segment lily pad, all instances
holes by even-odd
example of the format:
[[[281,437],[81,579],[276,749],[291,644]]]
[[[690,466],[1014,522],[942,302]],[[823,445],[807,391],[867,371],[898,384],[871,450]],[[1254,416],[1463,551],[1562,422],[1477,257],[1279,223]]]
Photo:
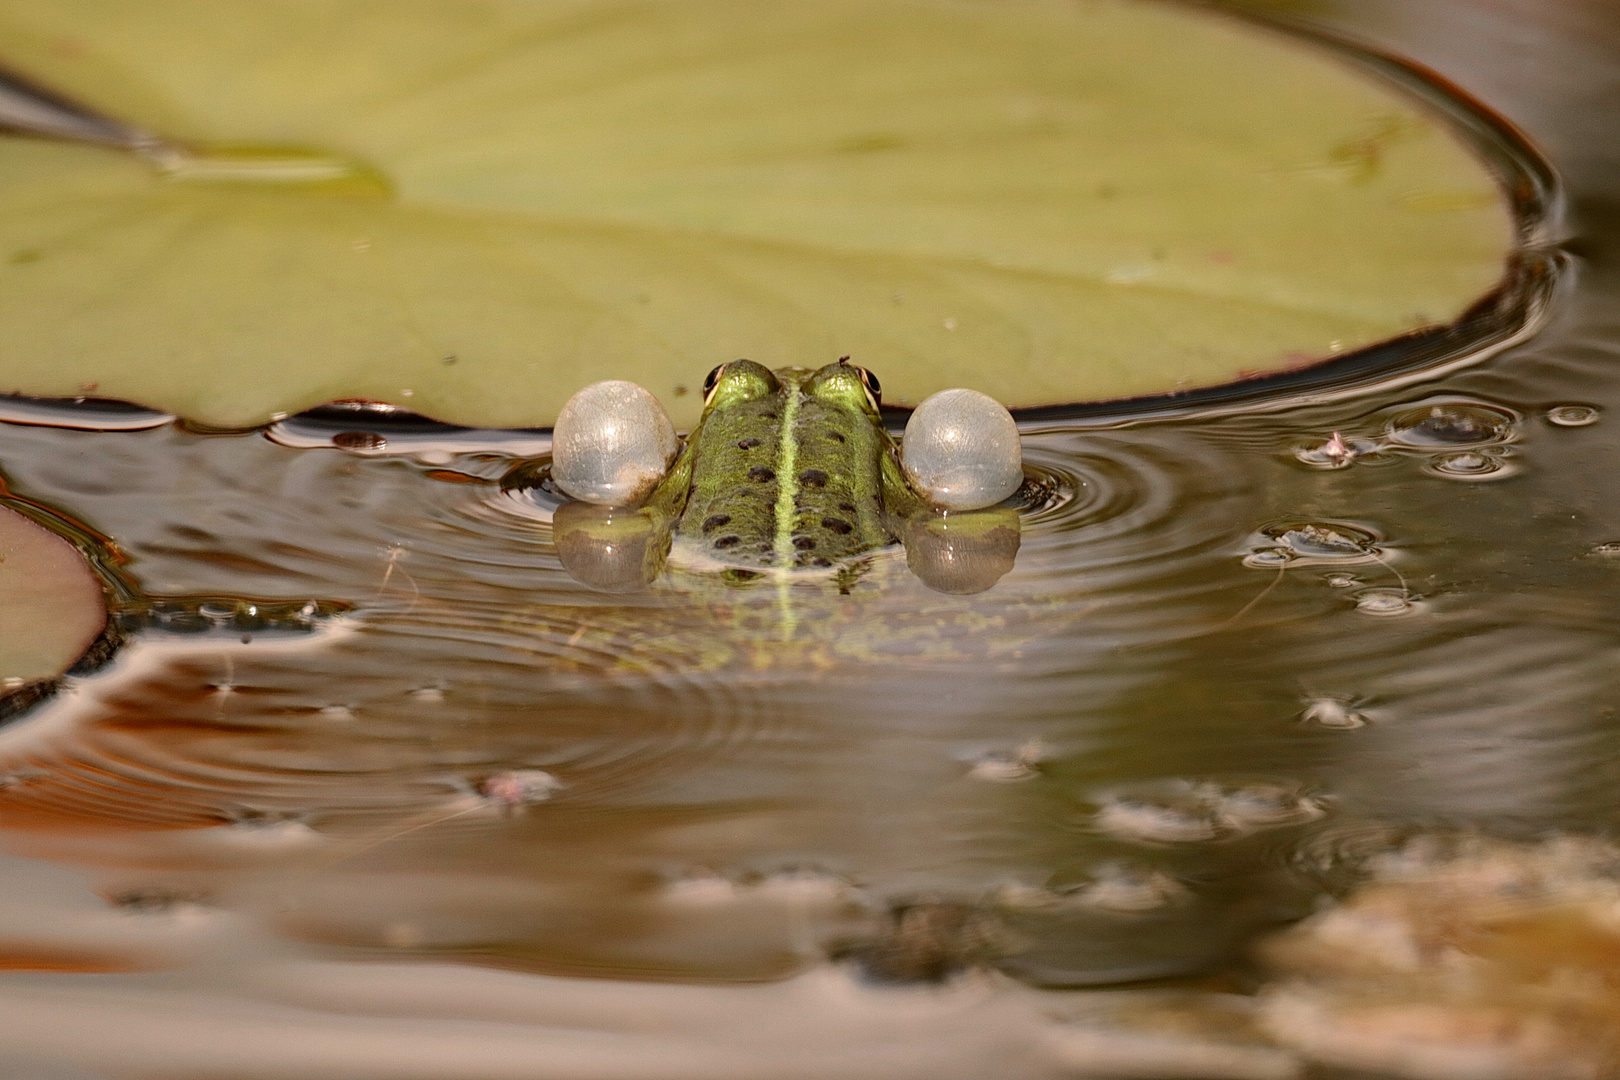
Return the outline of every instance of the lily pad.
[[[949,385],[976,388],[1014,407],[1127,397],[1225,383],[1248,373],[1292,367],[1455,318],[1501,280],[1515,229],[1495,179],[1439,119],[1339,59],[1241,22],[1185,8],[1108,0],[821,0],[810,5],[697,0],[0,0],[0,63],[108,115],[208,152],[180,160],[21,137],[0,139],[0,390],[121,397],[220,426],[248,425],[335,398],[371,397],[466,425],[547,425],[573,390],[594,379],[631,378],[658,394],[682,426],[695,419],[703,374],[732,357],[814,366],[848,353],[881,374],[891,402],[908,404]]]
[[[106,626],[107,609],[100,581],[73,544],[16,512],[0,506],[0,675],[7,688],[61,675],[86,652]]]

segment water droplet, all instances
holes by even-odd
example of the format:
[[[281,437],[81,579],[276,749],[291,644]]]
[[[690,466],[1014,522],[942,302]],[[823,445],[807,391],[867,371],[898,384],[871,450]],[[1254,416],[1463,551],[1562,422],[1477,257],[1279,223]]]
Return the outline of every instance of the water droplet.
[[[1351,588],[1361,584],[1361,580],[1357,575],[1346,573],[1331,573],[1323,576],[1323,581],[1328,587],[1338,589]]]
[[[337,448],[353,452],[374,451],[386,448],[387,442],[385,437],[374,432],[358,431],[347,431],[334,434],[331,438],[332,444]]]
[[[1438,403],[1401,412],[1391,419],[1388,428],[1390,442],[1405,446],[1419,448],[1477,446],[1509,441],[1515,432],[1518,417],[1507,410],[1475,403]]]
[[[444,690],[439,687],[426,687],[410,690],[408,696],[415,700],[430,703],[442,702],[444,698]]]
[[[1546,420],[1553,425],[1563,427],[1579,427],[1594,424],[1600,419],[1600,411],[1595,407],[1583,405],[1568,404],[1549,408],[1545,414]]]
[[[324,719],[334,721],[346,721],[354,719],[354,713],[348,706],[332,705],[321,708],[319,715]]]
[[[1300,716],[1302,722],[1332,729],[1352,729],[1364,726],[1368,723],[1367,717],[1341,700],[1324,698],[1311,701]]]
[[[1392,616],[1405,614],[1413,609],[1413,602],[1405,590],[1392,588],[1367,589],[1356,596],[1356,609],[1366,614],[1382,616]]]
[[[1475,452],[1464,452],[1439,456],[1431,460],[1425,467],[1427,472],[1454,479],[1473,479],[1496,478],[1507,474],[1506,463],[1497,455]]]

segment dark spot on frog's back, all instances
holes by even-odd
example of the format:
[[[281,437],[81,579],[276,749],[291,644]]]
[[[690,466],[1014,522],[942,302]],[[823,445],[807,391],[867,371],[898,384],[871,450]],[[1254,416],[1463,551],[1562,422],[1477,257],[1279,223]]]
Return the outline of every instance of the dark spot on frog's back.
[[[727,535],[716,539],[713,543],[713,548],[723,550],[734,547],[740,543],[740,537],[736,535]]]
[[[762,444],[762,439],[751,437],[740,440],[736,445],[741,449],[745,450],[754,448]]]
[[[825,436],[829,439],[839,443],[845,443],[846,439],[844,435],[836,431],[827,431]]]
[[[799,474],[798,480],[807,488],[824,488],[830,476],[825,471],[817,469],[808,469]]]
[[[750,481],[761,483],[768,483],[777,479],[774,470],[764,466],[755,466],[749,470],[747,476]]]
[[[732,517],[728,514],[718,514],[709,516],[702,524],[702,528],[703,532],[707,533],[730,522]]]
[[[853,525],[849,522],[838,518],[824,517],[821,521],[821,526],[838,535],[847,535],[853,531]]]
[[[799,550],[804,551],[813,550],[816,546],[816,542],[814,538],[808,536],[800,535],[793,538],[793,546]]]

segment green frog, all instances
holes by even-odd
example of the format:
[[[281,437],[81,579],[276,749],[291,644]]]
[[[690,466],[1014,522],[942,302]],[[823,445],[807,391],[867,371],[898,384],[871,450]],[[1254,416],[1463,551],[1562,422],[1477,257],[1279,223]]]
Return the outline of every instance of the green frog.
[[[936,510],[908,479],[895,443],[881,422],[878,379],[845,359],[818,369],[770,368],[745,359],[716,367],[705,384],[705,409],[681,452],[648,496],[633,508],[567,502],[554,515],[554,533],[565,568],[585,583],[617,591],[643,586],[661,573],[672,548],[676,564],[693,571],[717,571],[732,585],[783,572],[824,570],[845,584],[867,554],[904,541],[912,567],[930,586],[949,592],[980,591],[1010,569],[1020,530],[1016,510],[1005,506],[947,513]],[[944,557],[943,573],[930,574],[917,564],[937,562]]]
[[[894,524],[917,510],[923,502],[906,481],[878,410],[875,379],[865,370],[842,361],[813,371],[789,368],[774,371],[746,359],[719,367],[710,377],[705,410],[681,457],[645,505],[678,524],[675,535],[692,553],[733,567],[824,568],[895,542]]]

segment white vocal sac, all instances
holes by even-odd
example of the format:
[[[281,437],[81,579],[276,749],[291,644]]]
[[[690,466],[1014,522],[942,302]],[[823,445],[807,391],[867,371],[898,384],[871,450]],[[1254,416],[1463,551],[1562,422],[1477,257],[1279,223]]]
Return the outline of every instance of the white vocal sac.
[[[632,506],[646,498],[663,477],[681,446],[667,412],[651,393],[634,383],[617,379],[590,384],[574,394],[564,406],[553,428],[552,483],[573,499],[601,505]]]
[[[940,508],[958,511],[980,509],[1001,502],[1016,491],[1023,480],[1021,444],[1015,421],[1005,407],[987,395],[968,389],[949,389],[930,396],[917,407],[907,423],[900,451],[904,471],[913,485]]]

